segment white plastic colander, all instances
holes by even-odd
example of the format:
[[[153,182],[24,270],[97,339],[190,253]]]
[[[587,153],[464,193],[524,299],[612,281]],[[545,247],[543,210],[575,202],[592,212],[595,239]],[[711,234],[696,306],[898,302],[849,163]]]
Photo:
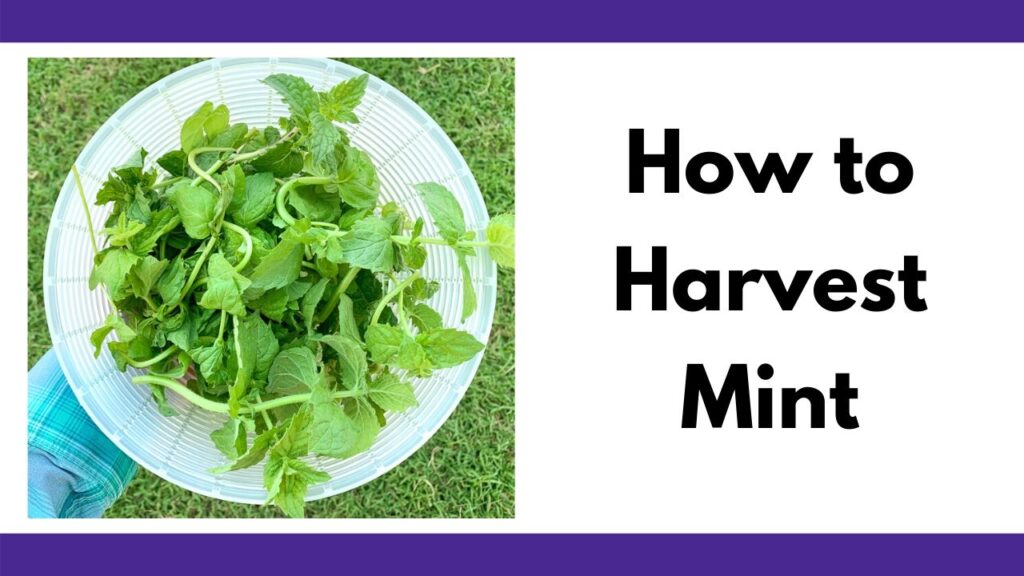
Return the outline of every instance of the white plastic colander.
[[[159,414],[147,388],[130,383],[137,370],[120,373],[105,346],[99,358],[94,358],[89,334],[102,324],[112,308],[100,289],[90,291],[88,282],[93,260],[86,218],[73,178],[69,173],[56,203],[46,243],[43,286],[47,319],[53,343],[66,376],[82,405],[103,432],[141,466],[177,485],[208,496],[243,503],[265,502],[261,465],[215,476],[209,470],[226,462],[210,441],[209,433],[223,424],[224,417],[198,409],[168,390],[168,399],[181,415],[169,419]],[[211,59],[178,71],[145,89],[120,108],[95,134],[76,161],[91,208],[94,228],[100,230],[111,209],[92,204],[110,169],[123,163],[141,146],[149,152],[148,163],[178,146],[181,123],[205,101],[229,106],[232,121],[263,128],[289,113],[277,93],[259,81],[274,72],[299,75],[320,91],[363,72],[354,67],[326,59]],[[482,233],[489,219],[480,191],[464,159],[441,128],[407,96],[372,75],[357,114],[361,122],[346,127],[353,143],[373,157],[382,185],[382,199],[397,201],[412,217],[423,216],[428,223],[424,234],[437,233],[412,184],[429,181],[441,183],[453,192],[465,213],[467,228]],[[372,449],[350,459],[314,458],[310,461],[330,475],[330,481],[310,487],[306,500],[320,499],[358,487],[395,467],[427,441],[453,412],[472,380],[483,354],[460,366],[435,372],[429,379],[412,379],[419,407],[389,418]],[[442,315],[446,326],[460,327],[486,344],[492,323],[496,292],[496,266],[485,252],[469,260],[479,308],[464,324],[459,322],[462,297],[461,275],[451,249],[428,245],[429,254],[423,275],[441,284],[430,304]]]

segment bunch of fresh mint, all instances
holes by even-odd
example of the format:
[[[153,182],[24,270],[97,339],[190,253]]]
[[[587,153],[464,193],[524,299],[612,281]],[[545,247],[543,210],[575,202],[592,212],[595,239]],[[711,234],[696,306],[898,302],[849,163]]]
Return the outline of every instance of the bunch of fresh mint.
[[[371,447],[387,415],[418,404],[408,379],[467,362],[484,348],[471,334],[443,326],[441,315],[427,304],[439,285],[420,276],[431,243],[454,250],[463,278],[462,320],[472,314],[477,303],[466,260],[484,247],[501,267],[514,266],[514,216],[504,214],[491,220],[484,239],[467,230],[459,203],[445,187],[435,183],[416,184],[440,237],[425,237],[423,218],[411,219],[397,203],[379,203],[380,181],[370,156],[353,146],[340,123],[358,123],[355,112],[367,85],[366,75],[344,81],[325,92],[317,92],[302,78],[277,73],[263,80],[284,97],[292,115],[263,130],[230,121],[228,108],[206,103],[183,123],[180,147],[156,160],[167,176],[145,169],[145,149],[126,165],[114,169],[98,193],[97,204],[114,204],[105,226],[106,247],[97,251],[89,286],[103,284],[116,309],[91,336],[97,354],[112,331],[108,347],[121,371],[130,366],[147,370],[132,381],[149,386],[162,414],[175,415],[165,396],[169,389],[202,409],[225,414],[227,420],[210,438],[228,460],[217,472],[242,469],[266,460],[264,478],[269,501],[294,518],[303,515],[306,488],[329,477],[309,463],[308,454],[345,459]]]

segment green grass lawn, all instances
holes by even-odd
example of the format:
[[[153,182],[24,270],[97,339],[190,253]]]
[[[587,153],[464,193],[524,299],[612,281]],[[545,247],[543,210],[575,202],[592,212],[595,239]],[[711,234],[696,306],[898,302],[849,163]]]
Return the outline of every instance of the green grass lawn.
[[[308,504],[305,512],[312,517],[511,517],[514,513],[514,399],[515,367],[514,274],[502,270],[494,327],[484,360],[464,399],[440,431],[413,456],[389,473],[354,491]],[[46,233],[55,200],[72,163],[91,136],[111,114],[135,94],[162,77],[195,61],[182,59],[34,59],[29,61],[29,220],[28,363],[30,367],[51,346],[43,308],[42,269]],[[482,190],[491,214],[514,211],[514,62],[509,59],[343,59],[386,81],[413,99],[442,126],[465,157]],[[280,517],[277,508],[234,504],[196,495],[141,469],[123,497],[106,514],[110,517]]]

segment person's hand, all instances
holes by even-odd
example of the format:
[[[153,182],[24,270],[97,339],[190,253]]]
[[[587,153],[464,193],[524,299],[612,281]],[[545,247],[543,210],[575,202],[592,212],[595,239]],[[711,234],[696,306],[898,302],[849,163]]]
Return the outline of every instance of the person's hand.
[[[29,517],[98,517],[121,495],[137,469],[136,464],[113,444],[97,427],[81,406],[67,382],[55,352],[50,349],[29,372],[28,419],[28,475]]]

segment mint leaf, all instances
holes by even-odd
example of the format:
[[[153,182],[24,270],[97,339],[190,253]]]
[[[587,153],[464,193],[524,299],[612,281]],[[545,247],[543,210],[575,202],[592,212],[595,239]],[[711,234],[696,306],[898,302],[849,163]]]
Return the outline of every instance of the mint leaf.
[[[249,280],[234,270],[233,266],[219,253],[210,256],[207,272],[208,272],[206,290],[198,304],[204,308],[222,310],[235,315],[244,315],[246,310],[241,294],[252,284]]]
[[[368,450],[374,443],[380,431],[380,424],[375,410],[368,399],[357,398],[345,406],[345,413],[351,420],[357,432],[355,440],[349,449],[339,457],[347,458]]]
[[[321,342],[331,347],[338,354],[338,364],[342,382],[347,389],[352,390],[361,388],[366,376],[368,369],[366,354],[359,342],[349,337],[340,335],[328,335],[321,337]]]
[[[324,174],[331,174],[337,171],[337,160],[335,154],[335,148],[342,140],[334,124],[318,111],[313,111],[309,116],[311,131],[309,143],[309,148],[316,166]]]
[[[422,268],[425,263],[427,255],[425,248],[419,244],[413,244],[402,247],[402,262],[411,269],[417,270]]]
[[[305,477],[287,473],[282,475],[274,495],[273,502],[288,516],[294,518],[300,518],[304,517],[304,496],[308,488],[308,482]]]
[[[411,385],[403,381],[397,376],[388,371],[370,381],[368,396],[377,406],[386,411],[401,412],[407,409],[418,405]]]
[[[131,236],[129,243],[131,251],[140,256],[145,256],[151,252],[161,237],[175,229],[180,223],[180,219],[171,208],[165,208],[150,213],[150,219],[143,229]]]
[[[424,377],[429,376],[432,370],[433,366],[424,349],[418,341],[407,334],[403,334],[395,362],[397,367],[407,371],[415,376]]]
[[[235,460],[246,451],[246,443],[245,430],[238,419],[233,417],[228,419],[222,427],[211,432],[210,436],[216,448],[230,460]]]
[[[277,496],[280,492],[283,479],[285,475],[288,458],[289,457],[275,454],[272,447],[270,454],[264,467],[264,486],[268,494],[267,504],[274,503]],[[293,420],[291,420],[288,422],[289,426]]]
[[[316,360],[311,351],[306,347],[289,348],[278,353],[269,370],[267,391],[275,393],[285,393],[306,392],[318,379]]]
[[[436,294],[440,287],[439,283],[432,281],[428,281],[418,277],[405,291],[405,297],[407,301],[423,301],[431,298]]]
[[[229,396],[228,400],[229,414],[233,418],[238,416],[242,401],[246,398],[251,380],[256,368],[258,351],[257,332],[249,325],[239,322],[237,317],[233,317],[232,322],[234,326],[234,346],[236,371],[234,381],[229,388]]]
[[[368,217],[356,222],[350,232],[341,238],[340,244],[343,255],[343,260],[353,266],[378,272],[390,271],[394,266],[394,247],[391,238],[391,229],[382,219],[375,217]]]
[[[259,312],[269,319],[279,322],[283,320],[284,316],[287,311],[288,301],[288,293],[283,289],[276,289],[270,290],[262,294],[255,298],[250,298],[254,290],[250,289],[243,295],[249,308]]]
[[[169,173],[172,177],[183,177],[187,175],[189,170],[187,162],[187,153],[179,149],[170,151],[162,156],[157,160],[157,164]]]
[[[251,288],[259,293],[267,290],[286,286],[298,279],[304,253],[303,245],[294,239],[285,236],[260,262],[251,275]]]
[[[128,276],[131,270],[140,259],[138,256],[123,248],[109,248],[97,254],[94,267],[89,280],[90,289],[94,289],[101,283],[106,285],[112,298],[119,299],[124,293]]]
[[[465,234],[466,230],[463,211],[452,193],[442,185],[435,183],[422,183],[415,186],[426,206],[442,238],[451,244],[455,243]]]
[[[226,148],[238,148],[246,138],[249,131],[248,125],[242,123],[237,123],[231,125],[226,129],[214,136],[207,131],[210,140],[209,144],[211,147]],[[222,152],[213,154],[221,155],[225,153]],[[204,129],[208,128],[204,123]]]
[[[114,216],[123,210],[125,204],[133,199],[135,192],[135,187],[122,181],[118,176],[112,175],[102,186],[97,194],[96,204],[100,205],[111,202],[115,202],[115,209]]]
[[[309,485],[314,483],[325,482],[331,478],[325,473],[314,469],[300,460],[290,458],[288,459],[276,459],[281,470],[280,475],[276,477],[273,488],[267,492],[271,496],[270,500],[280,508],[287,515],[293,518],[302,518],[304,514],[304,497]],[[279,469],[276,466],[270,469],[275,472]]]
[[[137,234],[146,228],[145,223],[134,220],[129,220],[126,213],[122,212],[118,217],[116,226],[106,228],[100,232],[107,237],[109,246],[128,246],[132,238]]]
[[[206,139],[203,127],[206,120],[213,111],[213,104],[210,102],[204,102],[202,106],[191,116],[184,121],[182,128],[180,137],[182,150],[186,155],[194,149],[202,146],[206,143]]]
[[[332,398],[329,390],[321,386],[315,386],[310,401],[312,408],[312,422],[309,429],[310,439],[309,450],[322,456],[335,457],[343,457],[357,442],[358,431],[352,421],[341,406]]]
[[[439,313],[434,310],[424,303],[417,303],[410,307],[407,312],[414,325],[422,332],[437,330],[443,327],[443,320]]]
[[[271,449],[271,455],[285,460],[305,456],[309,451],[309,426],[312,420],[311,412],[307,406],[303,406],[292,415],[284,432],[278,441]]]
[[[339,335],[347,337],[358,342],[362,341],[353,308],[353,301],[347,294],[340,295],[337,307],[339,323]]]
[[[131,276],[130,280],[135,294],[141,298],[147,298],[149,294],[159,279],[168,264],[167,260],[159,260],[151,256],[146,256],[132,268]]]
[[[101,350],[102,344],[107,335],[113,331],[116,335],[119,341],[124,342],[130,341],[136,337],[136,333],[133,329],[126,325],[120,316],[116,311],[109,314],[103,325],[92,333],[90,337],[90,341],[95,348],[94,356],[99,357]]]
[[[337,185],[339,194],[344,202],[355,209],[369,209],[376,205],[380,191],[380,184],[377,172],[368,154],[356,148],[347,147],[344,160],[338,171]]]
[[[268,501],[277,504],[288,516],[301,517],[303,513],[303,498],[309,482],[320,482],[330,479],[327,475],[314,469],[296,459],[309,453],[310,425],[312,419],[306,406],[293,414],[283,435],[271,449],[268,461],[264,470],[264,484],[268,494]]]
[[[315,320],[317,306],[323,297],[329,279],[323,278],[312,286],[303,296],[301,302],[301,310],[302,314],[305,319],[305,325],[307,332],[312,333]]]
[[[365,74],[343,81],[336,85],[326,94],[321,94],[320,105],[322,113],[330,119],[341,122],[358,123],[358,119],[354,112],[355,108],[359,105],[364,95],[368,80],[368,75]]]
[[[192,320],[192,315],[187,308],[175,315],[168,318],[161,327],[165,330],[166,340],[171,342],[183,350],[191,350],[195,344],[198,337],[196,323]]]
[[[194,239],[204,239],[210,236],[210,225],[214,220],[218,197],[215,193],[202,186],[193,186],[188,182],[183,182],[176,183],[168,192],[168,197],[176,209],[187,234]]]
[[[137,185],[143,183],[145,174],[143,170],[145,159],[149,153],[143,148],[134,154],[123,164],[113,169],[115,173],[121,180],[130,185]]]
[[[484,349],[484,345],[469,333],[449,328],[442,328],[419,334],[415,339],[422,347],[427,357],[436,368],[445,368],[459,365],[471,359]]]
[[[291,175],[303,169],[303,161],[302,154],[295,150],[293,142],[289,141],[277,142],[268,152],[252,161],[252,168],[259,172],[270,172],[276,177],[283,178]]]
[[[245,177],[245,187],[243,193],[234,195],[228,210],[228,214],[234,223],[247,228],[254,226],[269,215],[274,210],[275,186],[274,175],[270,172],[261,172]]]
[[[228,128],[229,124],[229,109],[224,105],[220,105],[213,109],[208,116],[205,117],[203,124],[203,130],[209,139],[214,139]]]
[[[252,444],[247,451],[232,463],[226,466],[214,468],[210,472],[217,473],[222,473],[246,468],[254,465],[262,461],[269,449],[276,440],[277,435],[281,433],[281,429],[277,428],[273,428],[263,432],[255,437]]]
[[[489,249],[491,256],[499,266],[507,268],[514,268],[515,251],[514,236],[514,214],[502,214],[490,220],[486,232],[487,239],[490,244]]]
[[[303,79],[296,76],[285,74],[276,74],[266,77],[263,82],[278,92],[283,98],[293,115],[304,122],[308,122],[310,114],[319,109],[319,100],[312,87]]]
[[[266,380],[270,369],[279,351],[279,343],[270,326],[257,315],[253,315],[242,321],[242,329],[251,340],[255,351],[253,377],[260,380]]]
[[[365,333],[366,343],[367,348],[372,357],[374,362],[381,364],[390,364],[397,357],[404,334],[402,330],[396,327],[382,324],[376,324],[368,327]]]
[[[193,348],[188,352],[194,361],[198,364],[200,372],[204,377],[214,382],[222,382],[225,378],[224,370],[225,354],[225,346],[224,341],[218,339],[214,343],[207,346],[198,346]]]
[[[166,303],[174,301],[178,298],[182,291],[186,280],[184,263],[183,259],[179,256],[172,261],[169,266],[165,269],[156,283],[155,287],[162,300]]]
[[[301,477],[309,484],[324,482],[330,480],[330,476],[326,473],[315,469],[301,460],[293,460],[288,463],[288,467],[292,475]]]
[[[301,216],[310,220],[332,222],[338,219],[341,213],[341,208],[336,194],[330,192],[321,186],[303,186],[294,188],[288,198],[288,202]]]

